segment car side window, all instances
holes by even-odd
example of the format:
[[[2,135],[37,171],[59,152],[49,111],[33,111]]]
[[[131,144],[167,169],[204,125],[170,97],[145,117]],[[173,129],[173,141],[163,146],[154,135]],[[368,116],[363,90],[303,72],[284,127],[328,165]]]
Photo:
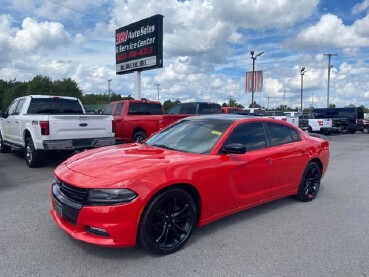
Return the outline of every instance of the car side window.
[[[264,148],[267,146],[265,133],[263,125],[260,121],[257,123],[249,123],[241,124],[236,127],[225,141],[224,145],[235,143],[239,143],[245,145],[247,151],[255,150]]]
[[[181,105],[176,105],[172,107],[168,110],[167,114],[179,114],[179,112]]]
[[[13,115],[15,112],[18,102],[18,101],[19,100],[15,101],[12,103],[8,109],[7,114],[9,115]]]
[[[119,116],[117,115],[121,115],[123,108],[123,102],[121,102],[117,104],[114,112],[114,115]]]
[[[103,116],[104,115],[112,115],[113,107],[114,107],[114,103],[110,104],[102,111]]]
[[[25,100],[26,99],[20,99],[18,104],[17,106],[14,114],[19,115],[23,107]]]
[[[290,128],[290,132],[291,132],[292,139],[294,142],[299,141],[300,141],[300,137],[297,131],[293,129]]]
[[[195,114],[196,112],[196,105],[192,103],[188,103],[184,104],[182,109],[181,114]]]
[[[281,124],[268,123],[269,132],[270,138],[270,142],[271,146],[274,146],[287,143],[290,143],[294,141],[293,136],[291,130],[295,131],[290,128]],[[295,138],[298,137],[298,133],[294,134]]]

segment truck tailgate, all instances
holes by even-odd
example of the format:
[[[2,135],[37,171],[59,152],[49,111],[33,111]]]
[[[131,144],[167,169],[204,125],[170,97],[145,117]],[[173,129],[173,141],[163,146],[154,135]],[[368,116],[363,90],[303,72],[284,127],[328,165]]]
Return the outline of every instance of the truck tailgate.
[[[111,137],[115,135],[112,131],[112,116],[108,115],[50,115],[49,118],[50,140],[76,139],[89,138],[94,138]]]

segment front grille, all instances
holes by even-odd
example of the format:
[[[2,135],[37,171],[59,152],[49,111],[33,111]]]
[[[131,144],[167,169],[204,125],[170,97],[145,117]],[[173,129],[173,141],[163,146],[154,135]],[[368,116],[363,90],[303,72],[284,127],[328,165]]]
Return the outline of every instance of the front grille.
[[[52,185],[52,191],[54,200],[61,204],[58,208],[55,207],[56,203],[54,202],[55,209],[60,216],[72,224],[76,225],[79,214],[83,204],[86,202],[88,195],[88,190],[86,189],[77,188],[71,185],[64,183],[57,179]]]
[[[62,195],[69,199],[70,200],[79,204],[83,204],[86,202],[88,195],[88,189],[78,188],[75,187],[60,181],[61,180],[57,180],[56,182]]]

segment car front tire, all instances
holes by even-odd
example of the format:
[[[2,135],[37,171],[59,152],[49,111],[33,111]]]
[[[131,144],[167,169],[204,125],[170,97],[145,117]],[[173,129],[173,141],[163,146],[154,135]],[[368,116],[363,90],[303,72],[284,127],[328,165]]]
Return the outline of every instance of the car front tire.
[[[310,162],[305,169],[298,190],[297,199],[304,202],[308,202],[311,201],[316,198],[317,195],[320,187],[321,177],[321,171],[319,165],[315,162]]]
[[[150,201],[143,214],[140,222],[139,233],[139,241],[145,249],[153,253],[163,255],[170,254],[178,250],[187,242],[191,235],[196,223],[197,214],[195,202],[190,194],[185,190],[181,188],[174,188],[162,192],[157,195]]]

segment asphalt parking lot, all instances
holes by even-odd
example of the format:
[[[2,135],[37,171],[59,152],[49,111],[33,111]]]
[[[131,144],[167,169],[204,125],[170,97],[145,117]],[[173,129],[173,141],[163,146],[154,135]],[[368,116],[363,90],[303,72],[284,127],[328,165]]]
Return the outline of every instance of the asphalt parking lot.
[[[49,187],[53,177],[53,169],[62,161],[61,157],[50,156],[45,167],[33,169],[28,168],[20,151],[0,155],[0,276],[369,276],[369,191],[368,187],[369,155],[369,135],[361,133],[327,136],[331,146],[331,158],[328,171],[322,182],[322,186],[318,196],[312,203],[301,203],[290,197],[260,206],[226,218],[200,229],[196,229],[188,244],[180,251],[168,256],[156,256],[149,254],[139,247],[118,249],[103,248],[73,240],[54,223],[50,215]]]

